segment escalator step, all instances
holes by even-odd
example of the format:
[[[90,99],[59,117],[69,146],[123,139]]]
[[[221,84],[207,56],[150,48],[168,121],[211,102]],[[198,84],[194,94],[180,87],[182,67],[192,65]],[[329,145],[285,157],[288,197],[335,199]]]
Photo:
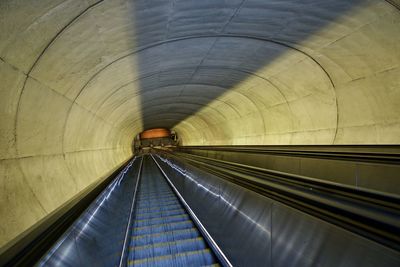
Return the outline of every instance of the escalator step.
[[[142,195],[138,195],[138,198],[141,200],[149,200],[149,201],[153,200],[157,200],[161,198],[163,198],[176,197],[171,193],[173,192],[169,192],[167,195],[167,193],[152,195],[148,195],[144,196]]]
[[[128,266],[152,266],[156,267],[171,266],[199,266],[210,265],[216,262],[216,261],[209,248],[204,250],[194,251],[170,255],[149,258],[134,260],[128,260]]]
[[[138,206],[136,212],[136,214],[151,213],[161,212],[176,209],[181,209],[183,208],[181,204],[179,203],[169,203],[165,205],[161,205],[155,206],[157,205],[151,206],[144,206],[142,207]]]
[[[158,203],[171,200],[176,200],[176,197],[174,196],[162,196],[155,198],[139,198],[137,199],[137,203]]]
[[[164,204],[165,205],[169,204],[174,203],[178,204],[179,202],[176,198],[174,199],[165,200],[155,201],[150,201],[152,202],[145,201],[137,202],[138,208],[142,208],[149,207],[159,206]]]
[[[186,212],[181,208],[177,208],[179,209],[168,210],[157,212],[149,212],[136,214],[135,219],[139,220],[146,219],[155,218],[165,216],[170,216],[175,215],[186,214]]]
[[[168,191],[163,190],[163,191],[155,193],[149,193],[144,191],[138,192],[138,196],[145,198],[150,198],[148,199],[154,198],[168,196],[173,195],[173,191],[172,193],[169,189]]]
[[[177,230],[185,229],[194,227],[193,221],[189,220],[185,220],[187,221],[184,221],[169,223],[153,225],[133,228],[132,236],[147,234],[159,233],[161,232]]]
[[[175,198],[177,197],[172,194],[168,194],[170,195],[165,195],[153,197],[140,197],[136,200],[139,202],[146,201],[158,201],[172,199],[177,199]]]
[[[180,240],[149,245],[135,247],[131,248],[132,252],[132,259],[139,259],[156,257],[164,255],[178,254],[180,253],[192,251],[202,250],[208,248],[202,237],[197,238]]]
[[[133,236],[131,240],[131,247],[137,246],[141,246],[166,242],[176,241],[178,240],[194,238],[199,237],[200,235],[199,231],[195,228],[191,228],[189,229],[178,230],[172,231],[168,231],[161,233],[150,234]]]
[[[148,191],[147,189],[143,188],[141,188],[139,192],[139,196],[150,196],[148,197],[155,196],[153,197],[159,196],[165,194],[169,194],[171,193],[171,189],[167,188],[160,188],[157,190]]]
[[[137,227],[139,227],[153,225],[159,224],[176,222],[189,220],[189,216],[187,214],[183,214],[181,215],[165,216],[163,217],[147,219],[141,220],[137,220],[134,222],[134,226]]]
[[[177,209],[182,207],[180,203],[170,203],[172,204],[156,206],[152,207],[137,207],[136,212],[137,213],[144,213],[155,212],[159,212],[168,210]]]

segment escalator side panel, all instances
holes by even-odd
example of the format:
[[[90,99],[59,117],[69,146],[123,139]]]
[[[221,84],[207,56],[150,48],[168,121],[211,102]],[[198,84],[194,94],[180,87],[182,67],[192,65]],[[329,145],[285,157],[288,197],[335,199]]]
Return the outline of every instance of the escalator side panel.
[[[323,221],[305,213],[294,209],[283,204],[276,202],[271,212],[272,214],[273,240],[272,244],[273,266],[280,267],[315,266],[352,266],[356,267],[360,266],[367,267],[395,267],[400,266],[400,253],[396,251],[351,232]]]
[[[237,185],[227,183],[204,172],[197,172],[195,177],[184,171],[184,168],[175,165],[176,170],[159,160],[157,160],[191,208],[228,258],[233,266],[270,266],[271,258],[270,217],[269,210],[272,202],[267,199],[260,199],[256,193],[245,190]],[[256,221],[258,227],[253,227]],[[240,212],[243,210],[247,211],[247,213]],[[189,169],[188,165],[185,169]]]
[[[271,199],[253,192],[194,167],[182,160],[169,155],[156,155],[155,158],[180,193],[218,245],[234,266],[273,266],[277,267],[300,266],[371,266],[382,266],[395,267],[400,266],[400,253],[370,240]]]
[[[135,185],[140,166],[140,159],[137,158],[129,164],[97,198],[79,218],[56,243],[44,257],[38,262],[37,266],[72,266],[76,267],[83,266],[117,266],[120,260],[124,237],[126,232]]]

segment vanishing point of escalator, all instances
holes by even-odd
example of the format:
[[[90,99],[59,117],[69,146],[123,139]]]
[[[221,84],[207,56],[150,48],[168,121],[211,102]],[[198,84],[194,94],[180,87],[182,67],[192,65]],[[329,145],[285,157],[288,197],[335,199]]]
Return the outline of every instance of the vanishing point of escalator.
[[[133,217],[132,230],[132,234],[130,242],[128,260],[128,266],[201,266],[218,265],[217,260],[214,254],[208,246],[188,214],[181,204],[166,180],[150,156],[144,156],[142,173],[139,184]]]

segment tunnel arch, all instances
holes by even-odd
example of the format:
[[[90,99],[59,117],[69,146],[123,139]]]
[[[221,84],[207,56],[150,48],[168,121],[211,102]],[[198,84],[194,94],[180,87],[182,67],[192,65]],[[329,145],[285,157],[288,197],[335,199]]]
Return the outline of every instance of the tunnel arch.
[[[167,1],[150,3],[142,0],[59,1],[41,0],[34,5],[27,1],[5,0],[0,6],[0,70],[1,82],[0,112],[1,132],[0,146],[2,186],[1,202],[12,209],[11,213],[1,209],[0,219],[16,223],[6,226],[0,220],[0,247],[108,173],[131,156],[132,137],[148,127],[169,126],[179,133],[185,145],[240,144],[398,144],[400,133],[399,107],[400,19],[398,7],[391,1],[376,0],[360,1],[318,1],[304,2],[292,0],[279,3],[252,0],[206,3],[193,1],[179,2],[171,9]],[[42,190],[45,185],[53,190]]]

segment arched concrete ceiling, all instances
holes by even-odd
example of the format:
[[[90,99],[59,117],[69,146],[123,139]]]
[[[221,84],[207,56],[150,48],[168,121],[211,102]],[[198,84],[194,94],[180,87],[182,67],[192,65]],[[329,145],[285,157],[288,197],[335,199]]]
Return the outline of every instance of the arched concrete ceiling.
[[[33,1],[2,0],[0,4],[0,148],[1,164],[0,247],[127,159],[131,154],[130,148],[133,136],[144,129],[163,126],[176,129],[185,144],[365,144],[400,143],[400,15],[397,2],[380,0],[291,0],[283,1],[261,0],[166,0],[47,0]]]

